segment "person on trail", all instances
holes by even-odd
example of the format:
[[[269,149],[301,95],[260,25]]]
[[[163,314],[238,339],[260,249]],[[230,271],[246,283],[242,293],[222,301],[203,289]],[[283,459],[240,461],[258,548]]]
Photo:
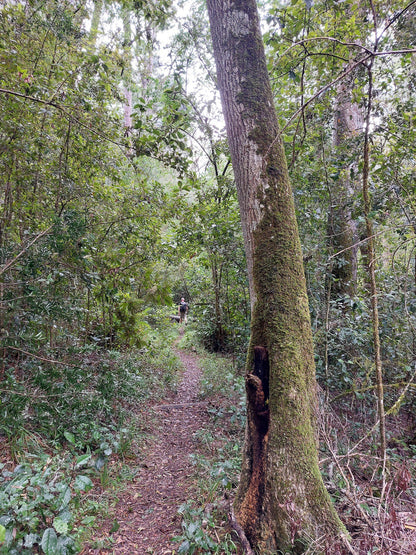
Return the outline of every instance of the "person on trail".
[[[180,303],[178,307],[178,312],[180,319],[180,323],[185,322],[183,323],[187,324],[187,322],[188,304],[186,303],[184,298],[182,296]]]

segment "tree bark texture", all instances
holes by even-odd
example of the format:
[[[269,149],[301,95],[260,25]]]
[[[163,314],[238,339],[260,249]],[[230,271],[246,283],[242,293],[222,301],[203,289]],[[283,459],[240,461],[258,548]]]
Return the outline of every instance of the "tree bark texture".
[[[255,0],[207,0],[218,80],[238,194],[248,267],[252,311],[251,336],[246,369],[247,421],[241,478],[235,505],[237,518],[253,547],[263,554],[289,548],[299,552],[306,550],[308,543],[324,535],[333,540],[346,532],[331,503],[319,471],[317,453],[316,414],[316,385],[309,311],[301,250],[291,187],[268,75],[260,26]]]
[[[353,100],[354,74],[350,74],[338,85],[334,114],[334,132],[333,137],[334,155],[340,167],[338,176],[331,191],[331,203],[328,221],[328,230],[333,253],[342,253],[335,258],[332,269],[331,297],[337,298],[347,295],[351,296],[355,294],[357,283],[357,251],[358,235],[357,226],[352,214],[352,201],[357,195],[359,188],[358,179],[353,177],[359,175],[357,164],[359,148],[356,140],[361,140],[363,135],[364,119],[361,108]]]

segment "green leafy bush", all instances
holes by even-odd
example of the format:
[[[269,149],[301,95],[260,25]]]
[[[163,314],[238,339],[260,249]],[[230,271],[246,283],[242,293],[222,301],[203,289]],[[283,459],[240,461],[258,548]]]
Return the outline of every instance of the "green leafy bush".
[[[74,524],[82,495],[93,487],[92,481],[81,468],[85,462],[85,456],[81,456],[73,463],[58,456],[52,457],[46,455],[36,458],[32,463],[26,463],[16,466],[13,471],[7,471],[5,464],[0,464],[0,553],[33,553],[34,548],[39,548],[47,555],[64,555],[77,552],[77,545],[73,534]]]
[[[17,360],[12,356],[7,358],[0,407],[1,432],[6,436],[12,453],[21,463],[12,471],[4,464],[0,465],[0,553],[33,553],[36,549],[50,555],[70,554],[77,551],[77,539],[94,517],[80,505],[82,494],[93,487],[92,479],[99,478],[103,487],[109,483],[109,460],[116,454],[122,458],[131,451],[133,441],[137,445],[139,431],[131,415],[132,406],[137,407],[151,397],[163,395],[166,390],[175,386],[179,362],[167,347],[161,348],[156,336],[153,346],[146,350],[124,352],[111,351],[104,353],[91,347],[66,350],[64,361],[52,361],[53,352],[42,352],[42,359],[28,357]]]
[[[178,554],[186,554],[203,553],[227,555],[233,553],[237,553],[237,547],[231,538],[229,534],[225,535],[222,541],[214,540],[211,536],[214,532],[216,526],[215,519],[213,514],[195,506],[195,502],[190,500],[179,507],[178,511],[182,518],[182,534],[173,540],[181,543],[178,549]]]
[[[104,353],[89,347],[82,349],[73,349],[62,354],[65,361],[61,364],[52,362],[53,353],[45,353],[42,358],[50,358],[51,362],[28,357],[17,362],[13,356],[6,359],[6,369],[0,405],[0,430],[14,443],[29,433],[38,434],[52,446],[58,447],[66,441],[75,448],[97,450],[103,441],[112,441],[129,417],[131,405],[143,401],[153,395],[161,395],[169,387],[174,387],[178,361],[168,350],[158,350],[157,356],[150,350],[123,352],[111,351]]]

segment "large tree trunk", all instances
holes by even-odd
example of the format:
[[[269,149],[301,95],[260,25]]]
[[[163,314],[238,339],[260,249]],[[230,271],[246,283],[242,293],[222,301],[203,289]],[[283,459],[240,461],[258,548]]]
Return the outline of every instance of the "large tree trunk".
[[[238,520],[253,547],[264,553],[295,547],[302,552],[309,543],[324,535],[334,543],[346,532],[331,503],[319,472],[316,437],[316,386],[309,312],[302,258],[292,193],[264,55],[264,50],[255,0],[207,0],[218,79],[238,193],[248,265],[252,312],[251,335],[246,372],[247,408],[248,413],[241,479],[235,506]]]

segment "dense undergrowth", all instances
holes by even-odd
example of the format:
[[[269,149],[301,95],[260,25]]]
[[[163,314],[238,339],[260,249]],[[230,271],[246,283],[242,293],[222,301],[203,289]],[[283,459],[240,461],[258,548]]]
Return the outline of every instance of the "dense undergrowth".
[[[320,466],[324,481],[336,507],[351,536],[353,549],[360,554],[413,555],[416,536],[415,516],[416,512],[416,490],[415,475],[416,445],[410,440],[413,420],[410,405],[403,406],[399,412],[388,419],[388,460],[384,479],[381,471],[376,410],[372,395],[337,394],[320,389],[319,433],[320,437]],[[182,535],[178,537],[179,553],[242,553],[236,533],[230,527],[228,515],[238,482],[245,417],[244,378],[229,358],[208,354],[201,350],[200,354],[204,372],[201,388],[201,397],[209,402],[210,419],[198,433],[198,443],[193,458],[198,495],[179,508],[182,519]],[[304,548],[309,555],[327,554],[334,555],[343,553],[323,539],[321,543],[312,543]],[[187,348],[196,348],[190,333],[185,339]]]
[[[113,492],[127,486],[137,470],[143,445],[152,428],[145,415],[148,404],[161,398],[176,387],[180,367],[170,348],[174,336],[167,327],[161,336],[155,337],[146,349],[108,350],[87,346],[57,351],[43,349],[34,358],[17,352],[5,359],[1,410],[0,501],[0,553],[18,554],[23,553],[69,554],[79,552],[92,530],[110,510]],[[409,439],[413,421],[405,406],[388,420],[388,463],[384,481],[380,472],[376,414],[371,394],[352,394],[345,390],[338,392],[320,390],[320,449],[321,469],[326,485],[359,553],[411,554],[413,549],[416,485],[414,481],[416,446]],[[191,323],[181,341],[181,347],[198,352],[203,371],[200,398],[207,403],[209,420],[195,435],[194,468],[194,495],[178,508],[182,523],[182,532],[176,538],[179,553],[241,553],[238,538],[230,527],[228,515],[238,482],[245,418],[244,377],[234,358],[208,353],[199,346]],[[308,554],[324,553],[324,547],[310,544]]]
[[[2,448],[0,458],[0,552],[9,554],[42,552],[51,555],[69,554],[79,552],[82,538],[94,524],[97,515],[105,511],[106,498],[95,494],[96,485],[106,487],[111,480],[124,480],[134,469],[122,462],[127,458],[140,456],[141,443],[145,434],[145,423],[131,417],[133,406],[135,415],[151,400],[164,395],[166,391],[175,387],[179,361],[171,354],[166,334],[163,338],[155,335],[152,343],[140,350],[103,350],[91,345],[59,351],[44,349],[34,357],[15,350],[5,359],[4,378],[2,382],[0,412],[0,440]]]

